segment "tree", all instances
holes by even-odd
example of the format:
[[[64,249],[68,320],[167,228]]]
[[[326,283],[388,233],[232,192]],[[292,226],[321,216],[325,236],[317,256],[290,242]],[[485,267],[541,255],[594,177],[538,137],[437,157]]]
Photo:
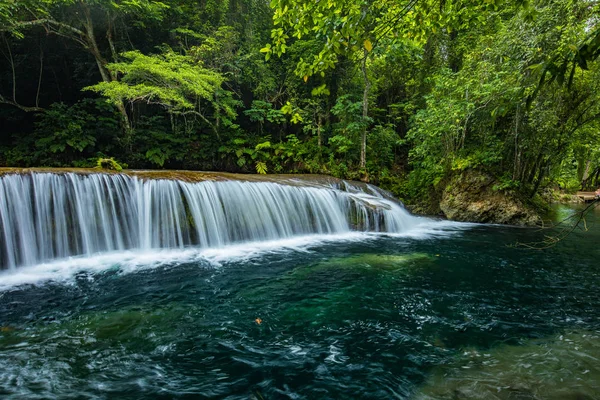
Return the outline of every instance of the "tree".
[[[424,41],[428,33],[443,29],[449,30],[470,23],[473,18],[482,18],[480,13],[491,6],[487,2],[472,0],[445,1],[443,5],[431,0],[413,0],[401,1],[391,0],[377,1],[355,0],[351,2],[336,0],[321,1],[317,2],[306,0],[274,0],[271,5],[275,9],[273,18],[275,27],[272,31],[272,43],[261,50],[266,53],[267,60],[273,54],[281,56],[285,53],[290,40],[303,38],[308,35],[314,35],[323,42],[321,51],[310,60],[299,59],[296,72],[306,81],[315,73],[323,74],[334,67],[342,55],[359,62],[364,84],[362,103],[363,131],[361,136],[360,155],[360,168],[364,170],[366,166],[366,156],[370,90],[372,85],[368,72],[369,61],[373,56],[375,48],[380,47],[382,52],[392,44],[407,40],[420,42]]]
[[[107,67],[108,62],[106,52],[102,50],[97,40],[97,31],[103,28],[107,40],[109,56],[116,61],[118,57],[118,52],[114,39],[117,27],[116,21],[123,18],[130,19],[139,24],[148,19],[161,19],[164,11],[168,6],[162,2],[150,0],[50,0],[46,1],[38,0],[27,0],[29,1],[9,2],[0,8],[0,16],[7,24],[0,29],[10,32],[18,37],[22,37],[24,30],[38,26],[43,28],[46,33],[66,38],[75,42],[92,55],[96,63],[100,76],[104,82],[118,81],[118,77],[110,72]],[[120,113],[124,131],[128,134],[131,129],[125,107],[122,101],[114,101]]]
[[[571,89],[558,85],[537,86],[538,76],[532,73],[543,61],[548,54],[559,53],[576,42],[587,25],[586,2],[538,2],[535,9],[536,18],[532,20],[524,13],[500,15],[494,32],[477,37],[478,44],[465,55],[464,65],[460,71],[441,70],[432,77],[435,84],[424,108],[417,112],[409,137],[413,144],[410,157],[414,169],[412,186],[416,189],[426,187],[428,182],[438,183],[451,174],[470,168],[482,168],[499,178],[498,188],[517,190],[532,198],[542,185],[563,162],[573,148],[577,148],[589,138],[589,130],[599,119],[600,100],[597,95],[600,70],[596,64],[590,64],[589,69],[573,75]],[[526,107],[527,97],[536,92],[531,108]]]
[[[169,114],[185,116],[190,115],[198,117],[204,121],[218,134],[215,123],[208,120],[203,110],[202,100],[206,100],[216,111],[223,110],[230,119],[235,117],[235,110],[225,102],[219,102],[215,97],[225,79],[218,73],[207,69],[197,62],[190,56],[177,54],[170,50],[166,50],[163,54],[146,56],[137,51],[127,52],[120,55],[125,62],[113,63],[106,66],[111,75],[122,76],[120,80],[99,83],[85,89],[100,93],[116,103],[126,100],[132,103],[140,102],[162,106]]]

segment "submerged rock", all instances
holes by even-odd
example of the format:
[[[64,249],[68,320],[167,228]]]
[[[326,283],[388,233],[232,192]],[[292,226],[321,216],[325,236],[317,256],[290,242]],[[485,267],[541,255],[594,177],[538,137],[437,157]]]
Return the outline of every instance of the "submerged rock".
[[[343,283],[342,278],[354,272],[366,277],[390,275],[402,273],[408,273],[416,268],[420,268],[425,265],[430,265],[435,261],[435,257],[424,253],[416,253],[389,255],[364,253],[345,257],[338,257],[313,264],[305,265],[295,268],[284,275],[263,283],[256,287],[248,288],[242,291],[241,296],[248,299],[263,298],[278,293],[287,294],[295,291],[298,286],[306,282],[321,282],[326,287],[332,290],[338,284]]]
[[[471,170],[455,176],[444,190],[440,204],[440,208],[447,218],[451,220],[469,222],[492,223],[528,226],[536,225],[541,223],[541,219],[537,213],[515,196],[500,190],[495,190],[494,186],[497,182],[494,178],[482,172]]]
[[[286,274],[241,291],[239,296],[249,303],[258,302],[266,298],[277,298],[282,307],[277,313],[272,310],[271,321],[277,321],[287,326],[320,326],[334,324],[346,324],[356,316],[356,307],[365,305],[364,294],[367,286],[372,285],[378,287],[396,286],[405,277],[434,263],[436,258],[424,253],[414,253],[390,255],[364,253],[343,257],[337,257],[317,263],[300,266],[290,271]],[[297,293],[304,293],[299,297]]]
[[[470,399],[495,399],[500,400],[519,399],[552,400],[579,400],[596,399],[600,393],[600,332],[579,331],[574,333],[558,335],[544,340],[529,340],[520,345],[504,345],[488,350],[467,349],[463,351],[461,359],[455,363],[434,369],[432,376],[413,396],[413,400]]]
[[[309,266],[298,268],[294,270],[290,273],[290,277],[299,278],[303,279],[311,275],[334,270],[351,270],[364,271],[387,272],[406,271],[412,268],[431,263],[435,258],[430,255],[423,253],[415,253],[391,255],[365,253],[346,257],[333,258],[323,262]]]

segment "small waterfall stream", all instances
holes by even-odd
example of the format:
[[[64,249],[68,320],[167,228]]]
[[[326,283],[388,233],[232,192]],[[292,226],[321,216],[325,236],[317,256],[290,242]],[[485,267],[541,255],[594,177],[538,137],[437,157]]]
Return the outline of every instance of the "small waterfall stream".
[[[409,214],[401,205],[384,197],[373,186],[363,190],[344,182],[343,187],[307,185],[293,185],[265,182],[226,181],[190,183],[176,180],[154,179],[146,180],[123,174],[29,173],[0,176],[0,269],[10,269],[76,255],[89,255],[110,251],[134,249],[181,248],[186,246],[219,247],[238,242],[269,240],[311,234],[338,234],[352,231],[401,232],[408,229],[418,219]]]

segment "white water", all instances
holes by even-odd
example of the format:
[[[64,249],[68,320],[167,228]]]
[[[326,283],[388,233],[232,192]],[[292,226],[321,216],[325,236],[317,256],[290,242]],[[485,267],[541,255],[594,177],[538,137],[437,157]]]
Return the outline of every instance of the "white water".
[[[368,188],[368,193],[344,183],[345,191],[335,187],[293,186],[267,182],[249,182],[233,181],[190,183],[168,180],[143,180],[125,175],[92,174],[88,175],[35,173],[27,175],[17,174],[0,176],[0,268],[15,271],[18,267],[45,264],[75,256],[95,257],[99,254],[129,251],[140,254],[159,249],[180,249],[191,247],[207,251],[249,242],[270,242],[310,235],[346,235],[355,231],[403,234],[422,224],[423,219],[410,215],[400,204],[385,198],[373,187]]]
[[[314,247],[332,243],[359,242],[378,239],[383,235],[395,238],[426,239],[454,235],[475,225],[446,221],[437,221],[421,218],[419,224],[403,233],[350,232],[339,234],[296,236],[292,238],[232,244],[223,247],[203,248],[190,247],[183,249],[132,250],[109,252],[87,256],[78,256],[55,260],[23,268],[18,268],[0,272],[0,291],[24,284],[39,284],[49,281],[69,283],[78,273],[85,273],[88,278],[92,279],[93,274],[116,268],[121,273],[133,273],[140,270],[169,265],[178,265],[189,262],[204,261],[213,267],[218,267],[230,262],[248,261],[270,254],[281,254],[293,252],[310,253]]]

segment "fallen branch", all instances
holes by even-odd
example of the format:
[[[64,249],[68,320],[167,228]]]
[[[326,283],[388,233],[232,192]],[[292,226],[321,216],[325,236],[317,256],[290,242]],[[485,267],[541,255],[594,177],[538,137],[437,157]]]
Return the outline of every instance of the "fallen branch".
[[[552,247],[570,235],[576,229],[581,229],[584,231],[588,231],[586,216],[593,209],[600,204],[600,198],[597,198],[582,210],[575,213],[554,224],[549,227],[542,227],[541,230],[560,228],[555,235],[545,235],[544,239],[538,242],[524,243],[517,242],[513,247],[538,250],[542,250]]]

